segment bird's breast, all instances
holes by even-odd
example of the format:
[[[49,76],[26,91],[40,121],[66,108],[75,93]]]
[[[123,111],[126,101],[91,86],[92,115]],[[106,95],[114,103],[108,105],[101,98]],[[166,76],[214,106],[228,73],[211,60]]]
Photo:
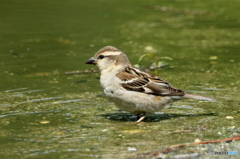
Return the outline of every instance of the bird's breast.
[[[108,96],[114,96],[121,95],[122,93],[122,88],[120,86],[120,81],[121,83],[120,79],[119,79],[114,75],[116,74],[103,74],[105,75],[101,75],[100,80],[100,82],[105,94]]]

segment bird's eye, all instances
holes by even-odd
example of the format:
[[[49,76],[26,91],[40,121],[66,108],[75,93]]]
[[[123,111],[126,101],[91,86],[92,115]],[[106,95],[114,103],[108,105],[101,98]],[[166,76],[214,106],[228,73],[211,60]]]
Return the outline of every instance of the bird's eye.
[[[102,59],[106,56],[102,55],[101,55],[97,58]]]

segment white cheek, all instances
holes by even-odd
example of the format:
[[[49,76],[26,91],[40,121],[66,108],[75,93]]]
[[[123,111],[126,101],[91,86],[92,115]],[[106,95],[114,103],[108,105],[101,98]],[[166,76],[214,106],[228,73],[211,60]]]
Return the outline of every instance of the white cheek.
[[[111,69],[115,67],[115,62],[114,61],[102,59],[103,60],[99,60],[97,64],[98,68],[99,66],[100,71],[106,71],[109,70],[107,71],[113,70]]]
[[[103,69],[107,68],[108,64],[107,66],[107,62],[102,59],[103,60],[98,60],[97,65],[98,66],[100,70],[105,70]]]

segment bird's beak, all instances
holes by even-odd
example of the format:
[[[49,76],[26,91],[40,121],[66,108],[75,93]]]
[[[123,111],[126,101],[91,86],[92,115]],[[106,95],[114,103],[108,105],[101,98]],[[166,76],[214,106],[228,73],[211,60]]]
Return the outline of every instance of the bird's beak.
[[[96,61],[94,57],[92,57],[86,61],[85,64],[96,64]]]

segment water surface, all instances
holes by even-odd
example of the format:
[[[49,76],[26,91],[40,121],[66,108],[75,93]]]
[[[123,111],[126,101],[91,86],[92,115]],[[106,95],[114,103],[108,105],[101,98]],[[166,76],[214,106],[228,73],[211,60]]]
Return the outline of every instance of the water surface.
[[[20,1],[12,0],[2,2],[0,6],[0,67],[1,84],[0,89],[0,145],[1,149],[0,156],[4,158],[116,158],[136,157],[137,154],[164,149],[171,145],[194,142],[197,138],[202,141],[221,139],[239,135],[239,125],[240,111],[239,107],[240,37],[239,1],[226,2],[222,0],[202,1],[193,2],[188,0],[176,1],[142,1],[110,1],[102,0],[78,1],[74,0],[66,1],[32,1],[26,0]],[[94,66],[85,65],[84,61],[90,57],[101,48],[107,45],[113,45],[126,53],[133,64],[137,63],[140,56],[146,53],[151,53],[158,57],[170,57],[174,60],[168,61],[169,67],[150,72],[157,75],[171,83],[175,87],[191,92],[216,98],[218,102],[213,103],[190,100],[178,102],[151,116],[144,122],[137,125],[132,123],[136,120],[135,116],[120,110],[106,100],[100,87],[98,73],[64,74],[66,72],[91,70]],[[198,153],[200,157],[212,157],[207,153],[211,148],[198,148],[194,147],[169,155],[189,154],[191,149]],[[240,151],[239,142],[235,141],[234,145],[217,147],[216,150]],[[147,66],[152,63],[150,59],[145,59],[140,65]],[[193,130],[186,133],[174,133],[181,130]]]

